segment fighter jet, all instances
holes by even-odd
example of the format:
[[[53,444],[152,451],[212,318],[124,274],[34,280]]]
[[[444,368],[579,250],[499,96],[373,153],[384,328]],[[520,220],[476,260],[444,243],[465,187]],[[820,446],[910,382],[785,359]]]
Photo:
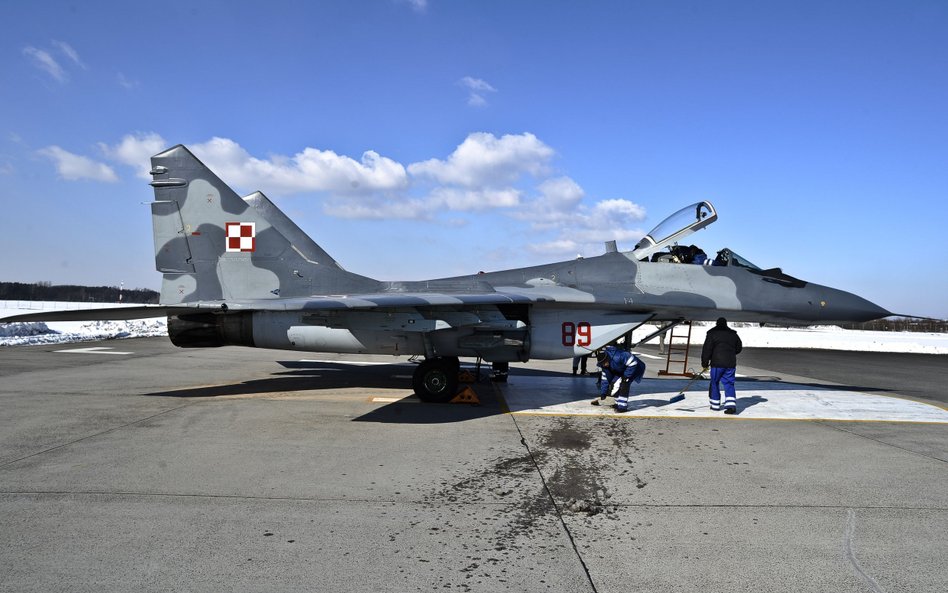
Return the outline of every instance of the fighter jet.
[[[873,320],[892,314],[855,294],[793,278],[778,269],[761,269],[727,248],[710,258],[681,240],[718,219],[709,201],[686,206],[657,226],[631,251],[619,251],[611,241],[603,255],[537,266],[421,281],[381,281],[347,271],[259,191],[242,199],[181,144],[151,158],[155,202],[151,202],[156,268],[163,275],[159,305],[77,311],[44,312],[5,318],[4,322],[34,320],[132,319],[167,315],[169,338],[178,347],[213,347],[229,345],[321,352],[424,356],[413,375],[413,389],[423,401],[449,401],[457,392],[459,357],[478,357],[501,368],[510,362],[574,357],[599,349],[646,323],[716,320],[803,324]]]

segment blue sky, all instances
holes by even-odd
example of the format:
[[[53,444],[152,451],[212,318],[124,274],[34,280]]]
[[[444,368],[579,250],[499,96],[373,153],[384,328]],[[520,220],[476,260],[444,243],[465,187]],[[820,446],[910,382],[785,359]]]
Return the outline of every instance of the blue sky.
[[[0,40],[0,199],[3,205],[0,280],[160,287],[154,267],[149,210],[148,156],[177,143],[186,144],[242,195],[260,189],[349,270],[386,280],[440,277],[600,254],[609,238],[626,248],[666,216],[691,202],[711,200],[721,218],[693,240],[709,253],[728,246],[762,267],[780,267],[792,276],[848,290],[896,312],[948,318],[948,234],[948,4],[940,0],[820,2],[527,2],[422,0],[141,3],[0,0],[7,26]]]

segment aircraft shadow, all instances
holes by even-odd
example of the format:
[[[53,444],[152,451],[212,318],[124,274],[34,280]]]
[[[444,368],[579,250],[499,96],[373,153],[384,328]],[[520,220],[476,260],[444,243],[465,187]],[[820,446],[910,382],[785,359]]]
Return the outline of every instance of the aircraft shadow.
[[[411,380],[392,376],[399,374],[411,374],[412,368],[404,365],[378,365],[358,367],[343,363],[294,363],[279,363],[292,370],[274,372],[268,378],[225,384],[154,392],[143,394],[150,396],[192,398],[262,394],[273,393],[325,391],[346,388],[411,389]]]
[[[486,379],[472,385],[480,400],[480,404],[422,404],[412,392],[410,376],[415,365],[397,364],[382,364],[357,367],[343,362],[325,362],[314,363],[294,361],[280,362],[281,366],[291,370],[273,372],[269,378],[216,385],[152,392],[142,395],[155,397],[204,398],[264,395],[269,394],[299,394],[327,392],[349,388],[368,390],[377,389],[386,391],[399,390],[406,395],[403,399],[383,405],[352,420],[358,422],[369,422],[423,424],[461,422],[504,413],[505,409]],[[488,376],[482,371],[482,378]]]

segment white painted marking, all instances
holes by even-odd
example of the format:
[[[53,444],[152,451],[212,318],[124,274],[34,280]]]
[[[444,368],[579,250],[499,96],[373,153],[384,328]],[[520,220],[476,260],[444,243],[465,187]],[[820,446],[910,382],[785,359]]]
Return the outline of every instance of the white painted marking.
[[[373,403],[394,403],[398,402],[407,403],[418,403],[418,400],[413,400],[409,398],[397,397],[374,397],[369,400]]]
[[[90,347],[86,348],[66,349],[53,351],[55,352],[66,353],[102,354],[119,355],[129,355],[134,354],[134,352],[120,351],[116,351],[109,347]]]

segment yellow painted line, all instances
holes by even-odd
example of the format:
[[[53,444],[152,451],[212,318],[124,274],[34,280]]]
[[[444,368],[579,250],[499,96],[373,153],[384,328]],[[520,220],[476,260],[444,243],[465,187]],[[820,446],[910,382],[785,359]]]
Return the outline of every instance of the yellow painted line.
[[[540,417],[581,417],[597,419],[606,418],[613,418],[627,420],[647,420],[669,419],[676,420],[685,419],[689,420],[746,421],[804,422],[874,423],[887,423],[933,425],[945,426],[944,422],[904,420],[858,419],[808,418],[778,418],[756,417],[742,417],[738,415],[700,416],[654,415],[644,415],[609,413],[592,414],[587,413],[549,412],[519,411],[514,412],[507,410],[502,413],[513,415]]]

